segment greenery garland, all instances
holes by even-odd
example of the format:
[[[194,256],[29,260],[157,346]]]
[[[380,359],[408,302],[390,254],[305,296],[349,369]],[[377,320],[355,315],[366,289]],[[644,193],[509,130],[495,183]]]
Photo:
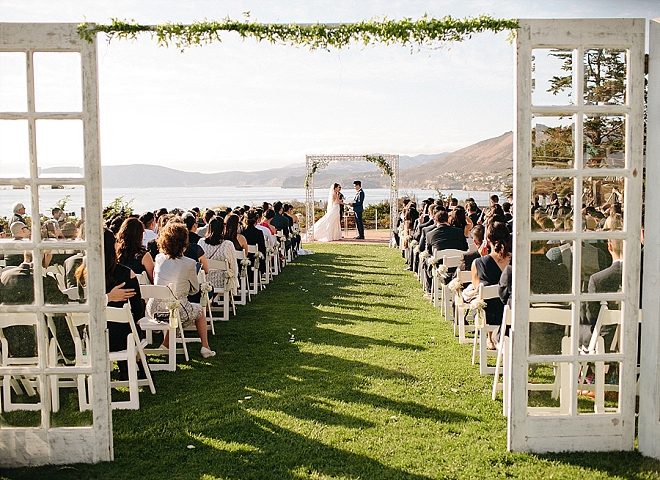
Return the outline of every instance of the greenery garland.
[[[149,33],[156,38],[159,45],[166,46],[175,45],[180,51],[193,46],[222,41],[221,36],[223,32],[236,32],[244,39],[250,37],[260,41],[295,46],[307,46],[310,50],[348,47],[352,43],[367,45],[378,43],[391,44],[398,43],[411,46],[427,46],[445,42],[458,42],[470,38],[474,34],[489,31],[496,33],[509,30],[512,36],[518,27],[518,21],[511,19],[497,19],[487,15],[481,15],[475,18],[455,19],[448,15],[438,20],[425,14],[419,21],[408,18],[393,20],[376,18],[366,21],[342,24],[266,24],[249,20],[249,11],[244,21],[236,21],[228,17],[221,21],[207,21],[195,22],[189,25],[169,23],[158,25],[141,25],[134,21],[112,19],[110,24],[98,24],[80,23],[77,30],[81,37],[91,42],[98,33],[105,33],[109,40],[116,37],[122,39],[136,39],[139,33]]]
[[[379,168],[383,171],[383,173],[391,177],[394,175],[391,165],[381,156],[375,156],[365,155],[365,160],[369,162],[377,164]]]

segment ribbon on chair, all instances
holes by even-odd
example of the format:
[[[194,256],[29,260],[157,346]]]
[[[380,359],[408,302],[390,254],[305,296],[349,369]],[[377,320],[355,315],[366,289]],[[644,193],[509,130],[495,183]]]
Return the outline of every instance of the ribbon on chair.
[[[233,293],[237,291],[239,286],[239,283],[235,273],[230,270],[228,270],[226,276],[225,284],[228,291]]]
[[[209,299],[209,295],[208,295],[213,289],[212,285],[211,284],[207,282],[203,282],[200,286],[201,296],[200,302],[202,307],[204,307],[208,306]]]
[[[479,299],[474,299],[470,304],[470,309],[474,312],[475,326],[476,329],[481,329],[485,327],[486,323],[486,313],[485,315],[486,302]]]
[[[181,303],[178,299],[174,298],[166,301],[166,306],[169,312],[169,324],[170,328],[177,328],[179,324],[179,311],[182,307]]]
[[[447,285],[448,289],[454,293],[455,303],[457,306],[462,307],[464,303],[461,293],[462,291],[462,284],[458,278],[455,278]]]
[[[443,264],[439,264],[439,260],[433,263],[433,276],[438,280],[442,277],[446,276],[448,272],[448,268]]]
[[[241,260],[241,277],[243,278],[247,278],[247,271],[248,267],[251,263],[249,259],[246,258]]]
[[[260,264],[261,261],[265,259],[264,255],[260,252],[258,252],[255,254],[254,261],[254,267],[252,267],[256,270],[259,270]]]
[[[426,250],[420,253],[420,260],[423,261],[431,257],[430,253]]]

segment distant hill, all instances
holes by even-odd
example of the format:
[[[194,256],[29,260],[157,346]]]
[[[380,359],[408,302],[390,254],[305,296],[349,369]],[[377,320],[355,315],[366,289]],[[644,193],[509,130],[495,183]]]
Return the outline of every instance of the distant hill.
[[[512,133],[508,132],[499,137],[486,140],[452,153],[427,154],[414,156],[399,156],[399,188],[444,188],[482,190],[494,187],[479,181],[480,175],[485,172],[503,173],[512,167]],[[107,188],[124,188],[190,186],[268,186],[290,188],[301,188],[305,181],[305,163],[299,162],[284,167],[252,172],[237,171],[214,173],[188,172],[161,166],[141,164],[103,167],[103,185]],[[327,186],[334,181],[349,187],[354,179],[361,179],[365,188],[388,188],[389,181],[373,163],[357,162],[335,162],[314,175],[314,186]]]
[[[478,190],[494,188],[481,183],[486,176],[498,177],[498,182],[508,173],[513,166],[513,135],[511,131],[500,136],[485,140],[446,155],[435,161],[402,171],[399,180],[400,188],[434,188]]]

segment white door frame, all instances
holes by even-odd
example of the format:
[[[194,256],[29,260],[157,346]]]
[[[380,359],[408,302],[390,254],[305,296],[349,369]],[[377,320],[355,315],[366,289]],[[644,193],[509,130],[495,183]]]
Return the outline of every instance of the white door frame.
[[[516,83],[516,124],[514,140],[514,191],[518,214],[515,218],[514,258],[513,281],[514,285],[512,353],[508,431],[508,448],[513,451],[532,452],[614,450],[632,450],[634,446],[635,413],[636,354],[638,313],[643,123],[643,79],[645,19],[595,19],[591,20],[520,20],[517,34]],[[625,178],[624,231],[607,233],[607,238],[620,238],[625,240],[623,264],[623,292],[588,296],[581,292],[579,277],[580,248],[573,249],[573,290],[571,294],[540,297],[530,293],[530,239],[572,240],[576,246],[584,239],[599,237],[599,232],[583,232],[581,215],[574,215],[574,230],[570,232],[546,232],[532,234],[528,207],[532,200],[532,179],[535,174],[544,177],[554,175],[573,178],[574,206],[579,212],[583,176],[608,174]],[[623,302],[621,354],[598,355],[598,360],[621,362],[618,410],[614,413],[577,414],[577,374],[580,361],[596,361],[594,357],[587,359],[577,353],[578,335],[572,334],[570,354],[554,355],[550,362],[562,362],[569,365],[568,392],[562,392],[562,405],[568,408],[561,413],[533,416],[528,406],[528,366],[536,358],[528,354],[530,301],[556,301],[573,302],[572,332],[578,331],[580,301],[600,300],[602,296]],[[623,105],[599,105],[585,108],[582,101],[583,65],[583,48],[611,48],[628,51],[627,103]],[[626,117],[626,138],[625,167],[587,171],[582,164],[582,121],[585,113],[602,113],[622,115]],[[535,48],[573,50],[573,105],[557,107],[532,105],[532,55]],[[531,128],[533,115],[574,115],[575,165],[567,169],[533,169],[531,159]]]
[[[646,184],[646,207],[645,218],[651,221],[645,222],[645,237],[651,239],[644,247],[644,284],[641,345],[641,364],[639,394],[639,449],[642,454],[660,459],[660,351],[660,296],[657,291],[660,280],[660,240],[660,222],[656,221],[660,216],[660,139],[660,19],[653,19],[649,25],[649,45],[647,115]]]
[[[0,178],[0,185],[22,185],[30,187],[31,199],[26,211],[35,221],[31,242],[21,243],[20,248],[33,252],[33,258],[41,259],[42,251],[57,248],[86,250],[86,263],[89,274],[87,284],[88,303],[45,307],[42,292],[42,281],[35,281],[35,303],[31,305],[10,306],[0,305],[0,310],[8,312],[23,311],[34,312],[39,322],[38,354],[39,358],[38,375],[41,399],[41,420],[39,428],[0,428],[0,467],[52,464],[93,463],[113,460],[112,426],[109,386],[109,363],[105,317],[105,295],[102,235],[101,185],[99,143],[97,44],[80,39],[76,24],[38,24],[0,23],[0,52],[17,52],[26,54],[27,110],[18,112],[0,112],[0,120],[15,120],[28,121],[30,175],[25,178]],[[43,212],[51,205],[39,205],[39,187],[53,184],[55,180],[39,176],[36,139],[39,134],[34,124],[41,119],[82,121],[83,138],[84,176],[57,177],[56,183],[63,185],[82,185],[85,189],[85,227],[86,241],[73,244],[62,241],[47,243],[41,242],[38,225],[39,212]],[[80,54],[82,95],[82,110],[77,112],[40,112],[35,109],[35,90],[33,52],[75,52]],[[48,364],[45,312],[88,312],[90,328],[88,348],[89,366],[56,367]],[[92,391],[89,395],[93,417],[91,427],[51,427],[50,376],[64,369],[67,373],[91,376]],[[24,367],[0,367],[0,374],[20,375]],[[0,242],[0,251],[18,251],[10,242]],[[42,275],[41,261],[34,263],[34,277],[39,280]]]

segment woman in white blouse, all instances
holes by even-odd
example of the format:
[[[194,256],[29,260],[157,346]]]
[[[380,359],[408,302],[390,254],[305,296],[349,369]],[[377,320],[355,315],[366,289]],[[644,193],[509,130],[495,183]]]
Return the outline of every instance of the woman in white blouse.
[[[160,252],[155,258],[154,277],[154,285],[172,285],[173,293],[181,305],[179,312],[182,325],[188,327],[194,324],[201,340],[202,345],[200,353],[205,358],[214,356],[215,352],[210,349],[208,342],[207,324],[201,304],[188,302],[187,296],[199,292],[199,286],[195,261],[183,256],[188,246],[188,230],[183,223],[171,221],[162,228],[157,241]],[[169,311],[165,301],[158,299],[150,299],[147,305],[147,311],[151,317],[156,313]],[[163,344],[167,348],[170,340],[166,334]]]

